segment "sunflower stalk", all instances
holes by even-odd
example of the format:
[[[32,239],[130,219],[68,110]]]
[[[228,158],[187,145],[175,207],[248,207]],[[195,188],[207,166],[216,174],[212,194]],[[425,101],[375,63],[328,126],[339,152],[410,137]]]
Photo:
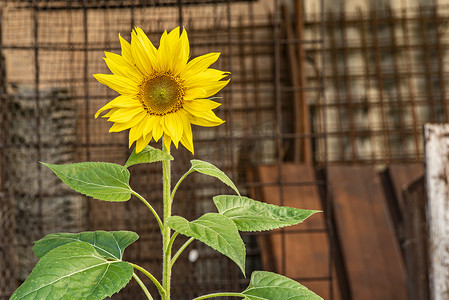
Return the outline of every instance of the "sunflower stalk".
[[[163,176],[163,208],[164,212],[163,219],[163,271],[163,287],[165,291],[165,295],[161,295],[163,300],[170,300],[171,267],[171,230],[167,223],[167,219],[171,217],[171,167],[170,160],[165,160],[162,162]],[[165,153],[170,154],[170,148],[165,146],[164,140],[162,143],[162,149]]]

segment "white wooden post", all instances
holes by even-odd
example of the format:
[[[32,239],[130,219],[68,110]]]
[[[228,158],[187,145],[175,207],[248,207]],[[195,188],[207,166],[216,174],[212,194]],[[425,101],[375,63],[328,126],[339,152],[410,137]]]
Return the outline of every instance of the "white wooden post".
[[[427,124],[424,126],[425,146],[426,178],[428,201],[427,213],[429,226],[429,253],[430,257],[429,264],[430,293],[432,300],[445,300],[449,299],[449,181],[449,124]]]

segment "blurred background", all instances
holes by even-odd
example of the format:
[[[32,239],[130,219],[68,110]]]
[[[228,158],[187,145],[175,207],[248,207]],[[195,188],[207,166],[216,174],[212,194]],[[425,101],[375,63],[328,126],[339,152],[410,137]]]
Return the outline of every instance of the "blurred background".
[[[131,230],[139,233],[140,239],[126,250],[125,259],[145,267],[157,277],[161,274],[161,240],[157,224],[135,197],[125,203],[108,203],[86,198],[70,190],[38,161],[59,164],[86,161],[104,161],[124,164],[131,151],[128,147],[128,132],[107,134],[110,124],[93,118],[96,111],[115,97],[115,93],[96,81],[91,74],[109,73],[103,60],[104,51],[120,53],[119,33],[129,41],[132,27],[140,26],[157,46],[162,32],[181,25],[188,30],[192,58],[212,51],[223,53],[214,67],[231,72],[231,83],[219,94],[222,105],[215,112],[227,122],[215,128],[194,127],[195,157],[183,148],[173,150],[173,177],[175,181],[188,169],[193,158],[209,161],[227,173],[245,196],[270,203],[325,211],[290,229],[242,235],[247,247],[247,275],[254,270],[270,270],[293,278],[327,299],[429,299],[423,152],[423,123],[448,122],[449,106],[446,88],[449,39],[449,1],[422,0],[227,0],[0,0],[0,298],[6,300],[31,271],[37,261],[32,251],[32,242],[49,233],[94,230]],[[199,242],[193,242],[177,263],[173,273],[174,299],[190,299],[210,292],[243,290],[249,282],[231,261]],[[216,180],[193,173],[178,190],[174,213],[192,220],[209,211],[215,211],[212,196],[234,193]],[[131,186],[150,201],[157,211],[161,211],[161,166],[131,166]],[[134,281],[112,299],[144,299],[144,295]],[[147,282],[153,295],[157,291]],[[178,237],[179,246],[186,240]]]

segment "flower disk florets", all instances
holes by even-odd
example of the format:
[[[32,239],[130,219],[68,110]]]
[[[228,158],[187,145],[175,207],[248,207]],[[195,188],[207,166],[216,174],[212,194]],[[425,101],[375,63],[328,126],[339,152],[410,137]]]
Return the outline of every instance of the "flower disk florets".
[[[155,72],[150,77],[146,78],[140,86],[139,97],[142,104],[149,114],[161,116],[169,113],[173,113],[182,108],[183,98],[185,95],[185,88],[182,81],[179,76],[175,76],[168,72],[161,73]]]

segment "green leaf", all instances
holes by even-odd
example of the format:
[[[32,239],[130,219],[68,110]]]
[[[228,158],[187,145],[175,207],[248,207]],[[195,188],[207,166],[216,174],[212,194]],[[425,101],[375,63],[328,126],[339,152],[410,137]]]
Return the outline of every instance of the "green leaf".
[[[245,275],[245,257],[246,253],[245,246],[240,236],[236,226],[230,219],[220,214],[214,213],[207,213],[194,221],[190,222],[179,216],[170,217],[167,221],[169,227],[178,232],[187,236],[197,239],[233,260],[240,268]]]
[[[316,210],[309,210],[278,206],[261,202],[245,197],[229,195],[220,195],[213,198],[215,205],[220,213],[234,221],[240,231],[254,231],[271,230],[297,224],[302,222],[307,218],[315,213],[320,212]]]
[[[204,161],[198,160],[191,160],[191,164],[192,164],[191,170],[207,175],[212,176],[220,180],[224,183],[230,187],[239,195],[241,195],[240,194],[237,188],[228,176],[223,172],[215,166],[212,164]]]
[[[100,200],[111,201],[126,201],[130,199],[132,190],[129,185],[129,181],[130,173],[126,168],[117,164],[101,162],[86,162],[82,163],[66,164],[59,165],[42,163],[48,167],[65,183],[73,189],[80,193]]]
[[[48,234],[43,238],[35,242],[33,249],[36,256],[40,259],[50,251],[65,244],[76,242],[86,242],[93,246],[99,254],[105,258],[121,260],[123,255],[124,249],[138,239],[138,235],[136,233],[128,231],[115,231],[111,232],[101,231],[96,231],[92,232],[72,233],[60,233]]]
[[[247,289],[242,294],[246,296],[243,300],[283,300],[287,299],[292,300],[322,300],[322,298],[294,280],[278,274],[262,271],[256,271],[252,273],[250,284]]]
[[[160,150],[147,145],[142,151],[136,154],[136,150],[135,147],[132,153],[128,159],[124,167],[128,168],[129,167],[136,164],[149,163],[151,163],[166,160],[173,160],[172,156]]]
[[[37,264],[27,279],[15,292],[10,299],[12,300],[23,299],[86,299],[90,300],[97,299],[103,299],[111,296],[123,288],[130,280],[133,274],[133,267],[128,262],[107,260],[98,253],[93,246],[84,242],[74,242],[56,248],[47,253]]]

